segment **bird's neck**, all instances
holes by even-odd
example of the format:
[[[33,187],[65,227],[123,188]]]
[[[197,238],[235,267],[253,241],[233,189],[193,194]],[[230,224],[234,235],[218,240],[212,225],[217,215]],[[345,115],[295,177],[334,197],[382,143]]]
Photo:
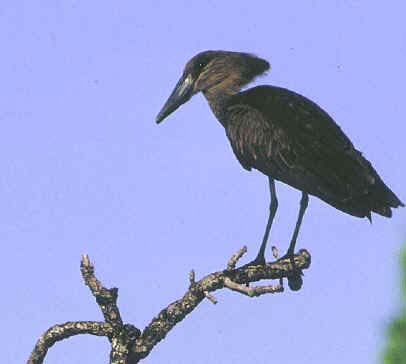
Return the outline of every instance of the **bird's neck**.
[[[231,97],[237,92],[234,91],[224,92],[224,90],[209,89],[203,92],[203,93],[212,111],[221,124],[225,127],[225,114],[227,110],[227,107],[230,102]]]

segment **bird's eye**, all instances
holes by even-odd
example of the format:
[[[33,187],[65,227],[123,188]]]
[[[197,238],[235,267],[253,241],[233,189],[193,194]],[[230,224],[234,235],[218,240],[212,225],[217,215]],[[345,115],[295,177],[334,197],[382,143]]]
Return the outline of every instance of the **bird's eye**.
[[[198,63],[198,68],[200,72],[207,64],[206,62],[202,61]]]

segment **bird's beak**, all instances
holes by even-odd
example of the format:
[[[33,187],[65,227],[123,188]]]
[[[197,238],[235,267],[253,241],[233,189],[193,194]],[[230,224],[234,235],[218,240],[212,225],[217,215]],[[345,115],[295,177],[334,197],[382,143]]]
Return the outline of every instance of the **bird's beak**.
[[[176,86],[156,118],[156,122],[159,123],[179,107],[190,99],[193,94],[193,79],[191,74],[186,74],[181,77]]]

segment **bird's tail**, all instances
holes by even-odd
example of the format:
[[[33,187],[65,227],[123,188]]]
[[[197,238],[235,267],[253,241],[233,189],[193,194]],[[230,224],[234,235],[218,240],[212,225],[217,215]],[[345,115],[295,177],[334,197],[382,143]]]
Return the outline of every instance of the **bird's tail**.
[[[395,208],[400,207],[405,205],[386,184],[376,175],[375,178],[378,177],[378,179],[375,184],[371,192],[372,211],[376,213],[389,218],[392,214],[391,208]]]

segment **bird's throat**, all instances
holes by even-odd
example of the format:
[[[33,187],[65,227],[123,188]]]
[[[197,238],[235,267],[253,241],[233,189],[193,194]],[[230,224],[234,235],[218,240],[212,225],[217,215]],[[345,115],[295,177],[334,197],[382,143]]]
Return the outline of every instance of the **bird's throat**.
[[[221,124],[225,127],[225,119],[224,117],[230,100],[234,93],[224,93],[223,91],[219,92],[219,90],[214,89],[210,89],[203,92],[204,95],[212,111]]]

